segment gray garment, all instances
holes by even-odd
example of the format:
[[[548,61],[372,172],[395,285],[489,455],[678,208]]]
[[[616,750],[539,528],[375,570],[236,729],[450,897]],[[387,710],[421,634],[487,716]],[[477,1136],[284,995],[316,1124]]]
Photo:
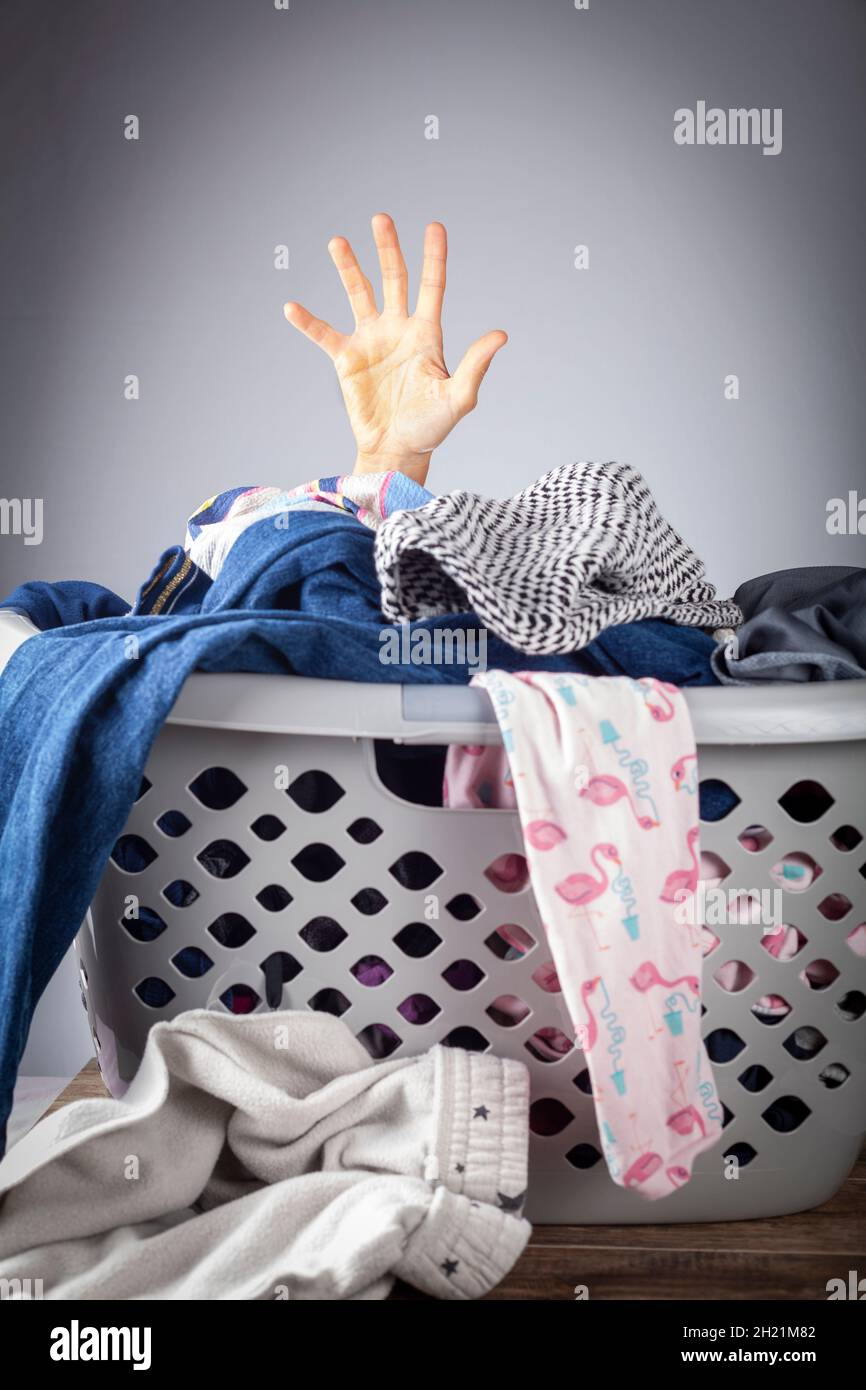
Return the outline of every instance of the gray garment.
[[[82,1100],[42,1120],[0,1162],[0,1279],[42,1279],[46,1299],[366,1300],[386,1297],[395,1276],[440,1299],[468,1299],[486,1294],[509,1271],[526,1243],[531,1227],[519,1214],[527,1185],[528,1072],[519,1062],[438,1046],[421,1055],[374,1063],[343,1022],[327,1014],[298,1011],[236,1017],[198,1010],[152,1028],[139,1072],[122,1100]]]
[[[717,648],[711,655],[712,669],[723,684],[745,685],[753,681],[783,680],[801,682],[866,678],[866,569],[846,567],[805,567],[768,574],[748,581],[736,589],[735,600],[743,610],[745,621],[738,629],[735,640]]]

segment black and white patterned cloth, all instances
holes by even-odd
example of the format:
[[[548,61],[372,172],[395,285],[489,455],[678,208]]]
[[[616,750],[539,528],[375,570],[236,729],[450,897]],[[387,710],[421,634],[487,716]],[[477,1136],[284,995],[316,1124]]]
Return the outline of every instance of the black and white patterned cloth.
[[[462,490],[446,494],[417,509],[400,511],[384,522],[377,534],[375,553],[384,617],[395,624],[473,609],[488,629],[525,653],[566,654],[584,647],[607,627],[652,617],[668,619],[678,624],[712,628],[738,625],[743,617],[734,600],[720,600],[705,576],[703,563],[661,515],[642,476],[627,464],[584,462],[557,467],[509,500],[489,499]]]

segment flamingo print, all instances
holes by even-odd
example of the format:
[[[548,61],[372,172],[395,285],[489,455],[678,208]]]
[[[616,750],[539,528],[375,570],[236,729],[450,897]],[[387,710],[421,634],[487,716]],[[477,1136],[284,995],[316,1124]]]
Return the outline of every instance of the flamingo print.
[[[648,1180],[662,1166],[663,1160],[659,1154],[652,1152],[645,1152],[627,1170],[623,1179],[623,1185],[627,1188],[636,1186]]]
[[[684,983],[694,995],[698,997],[700,990],[700,983],[697,977],[690,975],[685,975],[672,980],[663,978],[653,963],[647,961],[642,963],[629,980],[638,991],[645,992],[654,986],[662,986],[668,988],[673,988]]]
[[[668,1117],[666,1124],[681,1135],[691,1134],[697,1124],[702,1136],[706,1138],[706,1127],[703,1119],[694,1105],[690,1105]]]
[[[687,834],[687,849],[693,862],[690,868],[675,870],[666,877],[660,896],[661,902],[678,903],[684,895],[694,893],[697,888],[699,873],[699,865],[696,848],[700,831],[698,825],[692,825]]]
[[[675,708],[669,696],[678,694],[678,687],[653,677],[649,677],[640,682],[646,691],[648,687],[657,693],[663,702],[661,706],[652,704],[645,696],[645,702],[652,718],[657,722],[666,722],[674,718]]]
[[[579,795],[588,799],[598,806],[610,806],[624,797],[641,829],[650,829],[658,826],[659,822],[651,817],[639,814],[628,789],[621,779],[610,775],[596,775],[591,777],[585,787],[580,790]]]
[[[600,982],[600,977],[596,976],[583,982],[580,988],[580,995],[586,1011],[588,1021],[585,1027],[586,1037],[582,1049],[586,1054],[592,1049],[597,1039],[598,1034],[597,1021],[590,1006],[590,997],[594,992]]]
[[[676,791],[681,790],[685,784],[688,774],[696,769],[687,769],[686,765],[691,761],[696,761],[697,757],[697,753],[687,753],[676,760],[670,770],[670,776]]]
[[[524,834],[531,847],[540,851],[550,850],[567,838],[566,833],[557,823],[549,820],[536,820],[531,822],[526,826]]]
[[[575,906],[583,906],[601,896],[608,887],[609,875],[598,861],[600,856],[620,866],[621,862],[617,847],[610,843],[599,843],[594,846],[590,855],[591,862],[599,872],[598,878],[588,873],[572,874],[555,885],[555,891],[569,904]]]
[[[666,1174],[672,1185],[677,1188],[689,1181],[690,1175],[689,1171],[681,1165],[674,1165],[666,1169]]]

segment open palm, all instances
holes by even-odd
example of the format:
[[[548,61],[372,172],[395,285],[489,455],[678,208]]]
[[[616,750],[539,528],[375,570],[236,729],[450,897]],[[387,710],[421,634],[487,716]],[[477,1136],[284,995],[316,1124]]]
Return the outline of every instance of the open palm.
[[[426,228],[421,279],[415,313],[408,315],[408,275],[393,220],[385,213],[371,219],[383,282],[383,310],[378,310],[371,283],[363,273],[347,239],[335,236],[328,247],[352,306],[356,324],[354,332],[345,336],[295,302],[285,304],[285,318],[332,357],[358,448],[355,472],[397,469],[423,483],[432,451],[476,404],[479,387],[492,358],[508,338],[502,330],[489,331],[469,348],[452,377],[443,357],[441,322],[447,254],[446,229],[438,222]]]

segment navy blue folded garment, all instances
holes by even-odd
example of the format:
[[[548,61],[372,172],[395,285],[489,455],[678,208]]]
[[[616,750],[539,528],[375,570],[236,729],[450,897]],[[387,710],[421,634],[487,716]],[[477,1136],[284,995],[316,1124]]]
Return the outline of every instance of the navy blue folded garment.
[[[283,530],[266,518],[240,534],[219,575],[187,612],[115,613],[66,626],[53,625],[25,643],[13,654],[0,681],[0,1149],[3,1145],[14,1080],[36,1003],[80,926],[139,788],[149,749],[191,671],[290,673],[358,681],[466,683],[474,670],[467,662],[436,666],[380,661],[381,614],[373,558],[374,533],[342,513],[299,512]],[[714,643],[694,630],[649,621],[611,630],[575,656],[530,658],[490,636],[486,664],[506,670],[555,669],[597,674],[655,675],[678,684],[713,684],[709,658]],[[70,611],[91,617],[90,600],[101,614],[119,599],[103,590],[58,593],[61,586],[25,585],[7,603],[37,620]],[[412,624],[412,630],[477,630],[477,618],[464,614]]]

